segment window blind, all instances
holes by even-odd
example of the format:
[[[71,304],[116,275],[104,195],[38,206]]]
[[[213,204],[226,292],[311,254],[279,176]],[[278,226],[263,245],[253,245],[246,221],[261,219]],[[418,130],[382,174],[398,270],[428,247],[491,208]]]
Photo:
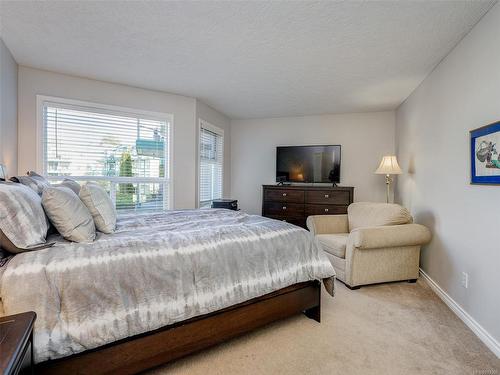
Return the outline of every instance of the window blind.
[[[107,109],[72,105],[54,102],[44,102],[42,108],[43,125],[44,135],[43,139],[44,153],[43,162],[44,174],[49,180],[60,181],[66,178],[71,178],[79,182],[94,181],[102,185],[108,191],[119,212],[134,211],[152,211],[168,209],[170,192],[169,159],[171,120],[125,112],[111,111]]]
[[[200,207],[210,207],[212,200],[222,198],[223,190],[223,132],[211,125],[202,121],[200,128],[200,138],[199,142],[200,146],[200,154],[199,189],[199,193]]]

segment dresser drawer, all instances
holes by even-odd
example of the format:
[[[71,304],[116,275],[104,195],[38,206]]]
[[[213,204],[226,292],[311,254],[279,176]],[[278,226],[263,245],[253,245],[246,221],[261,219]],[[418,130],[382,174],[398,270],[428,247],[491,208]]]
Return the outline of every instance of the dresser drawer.
[[[320,204],[327,204],[350,205],[350,195],[349,191],[340,191],[318,190],[313,191],[306,191],[305,198],[305,203]]]
[[[305,206],[305,210],[306,216],[317,215],[330,214],[328,215],[335,214],[346,214],[347,212],[347,206],[330,205],[322,204],[309,204]]]
[[[304,206],[303,204],[283,202],[265,202],[264,207],[264,215],[277,215],[285,217],[299,217],[304,215]]]
[[[292,224],[305,228],[306,228],[306,221],[304,217],[288,217],[277,215],[268,215],[267,217],[277,220],[283,221]]]
[[[264,200],[267,201],[283,202],[302,203],[304,202],[304,190],[278,189],[264,189]]]

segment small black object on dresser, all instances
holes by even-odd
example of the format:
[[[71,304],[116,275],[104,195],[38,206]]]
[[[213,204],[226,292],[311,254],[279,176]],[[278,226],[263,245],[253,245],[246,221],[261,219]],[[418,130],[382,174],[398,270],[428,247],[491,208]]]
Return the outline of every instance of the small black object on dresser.
[[[238,210],[238,207],[237,200],[227,199],[217,199],[212,201],[212,208],[223,208],[233,210]]]
[[[0,373],[5,375],[18,374],[26,357],[29,357],[32,375],[34,370],[33,345],[33,326],[37,316],[33,311],[19,314],[1,317],[0,320],[0,345],[1,349],[0,362]]]
[[[343,187],[296,185],[286,186],[268,185],[263,185],[262,216],[285,221],[306,228],[306,220],[308,216],[315,215],[340,214],[346,214],[348,206],[353,202],[354,192],[354,187]]]

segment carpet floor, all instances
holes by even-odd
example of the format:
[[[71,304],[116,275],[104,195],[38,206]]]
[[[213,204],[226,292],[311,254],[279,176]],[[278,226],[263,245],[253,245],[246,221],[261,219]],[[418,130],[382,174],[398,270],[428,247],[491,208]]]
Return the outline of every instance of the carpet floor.
[[[254,332],[148,372],[147,375],[180,374],[284,374],[291,375],[295,374],[362,375],[371,374],[398,375],[407,374],[500,375],[500,361],[454,314],[432,291],[425,281],[419,280],[416,284],[396,283],[365,287],[353,292],[337,281],[336,295],[333,299],[323,291],[322,300],[322,320],[321,324],[300,315],[267,326]]]

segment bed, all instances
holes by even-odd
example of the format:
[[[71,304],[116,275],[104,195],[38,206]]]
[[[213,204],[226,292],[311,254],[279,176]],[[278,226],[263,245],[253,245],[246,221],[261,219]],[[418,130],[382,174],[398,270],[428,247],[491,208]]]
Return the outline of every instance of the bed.
[[[305,230],[284,222],[224,209],[173,211],[162,213],[121,216],[114,234],[99,233],[94,243],[72,243],[54,235],[47,240],[57,242],[52,248],[15,255],[0,270],[0,293],[4,314],[13,314],[25,311],[34,311],[38,314],[34,333],[35,359],[39,372],[62,373],[134,373],[182,356],[281,318],[303,311],[310,317],[320,321],[320,281],[324,281],[328,292],[333,295],[335,271],[310,234]]]

